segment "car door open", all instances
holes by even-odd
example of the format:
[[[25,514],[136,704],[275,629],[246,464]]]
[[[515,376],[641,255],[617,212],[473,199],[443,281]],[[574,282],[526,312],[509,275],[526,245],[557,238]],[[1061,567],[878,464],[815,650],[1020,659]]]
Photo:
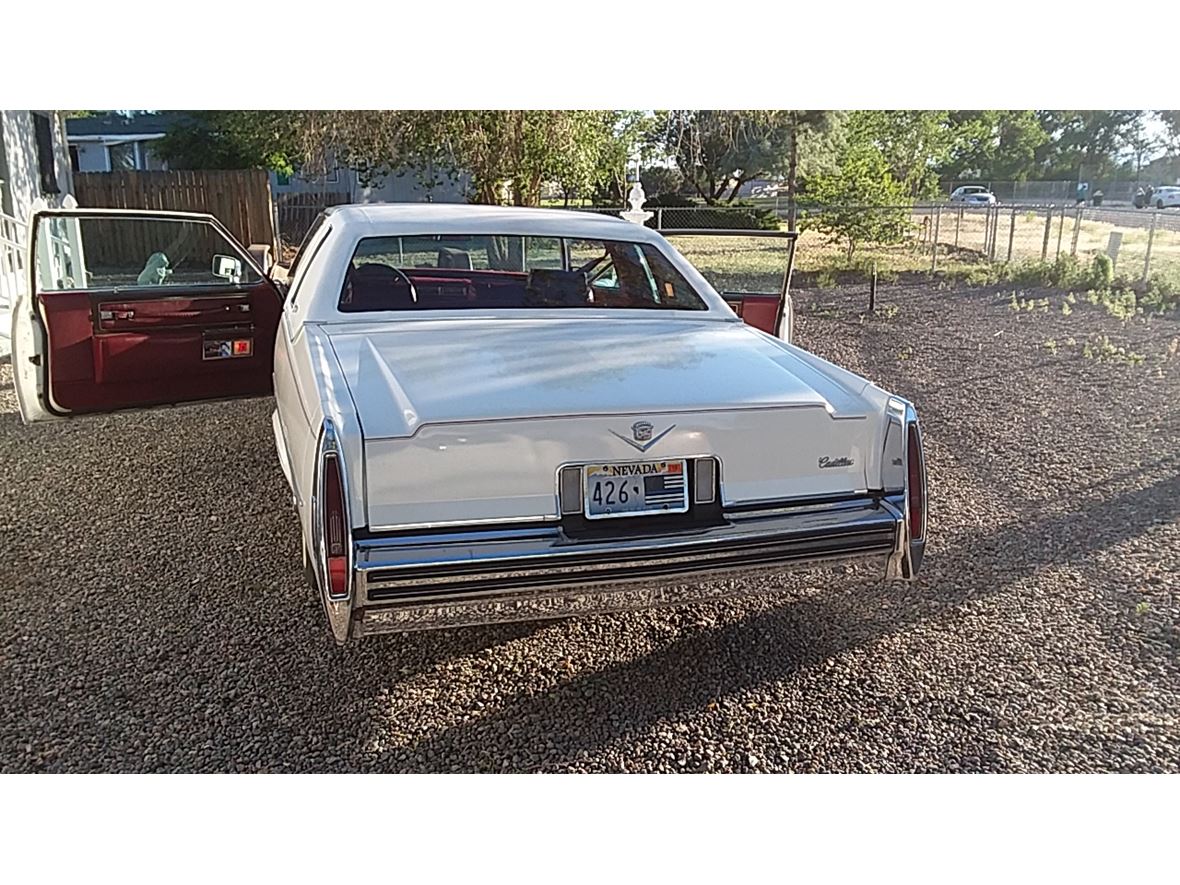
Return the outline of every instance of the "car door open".
[[[735,229],[674,228],[661,231],[706,277],[735,313],[747,324],[789,343],[792,337],[793,311],[790,290],[798,235],[797,231],[778,231]],[[777,291],[735,291],[731,285],[748,277],[777,282]],[[739,268],[745,273],[734,273]],[[750,248],[757,243],[759,248]]]
[[[123,210],[57,210],[33,216],[29,295],[18,299],[13,312],[13,365],[22,417],[30,421],[151,406],[270,394],[272,387],[273,350],[282,304],[278,290],[227,231],[212,216]]]

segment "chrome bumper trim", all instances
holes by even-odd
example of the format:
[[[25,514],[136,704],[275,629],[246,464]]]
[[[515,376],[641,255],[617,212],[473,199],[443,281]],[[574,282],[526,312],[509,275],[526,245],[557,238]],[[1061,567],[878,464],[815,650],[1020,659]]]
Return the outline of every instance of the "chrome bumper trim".
[[[572,540],[557,526],[503,530],[490,529],[358,540],[353,543],[356,581],[350,636],[428,628],[539,619],[705,601],[747,592],[729,580],[714,586],[688,586],[697,579],[734,577],[853,558],[877,561],[883,575],[905,541],[901,498],[878,501],[868,497],[835,505],[782,507],[726,515],[726,524],[662,536]]]

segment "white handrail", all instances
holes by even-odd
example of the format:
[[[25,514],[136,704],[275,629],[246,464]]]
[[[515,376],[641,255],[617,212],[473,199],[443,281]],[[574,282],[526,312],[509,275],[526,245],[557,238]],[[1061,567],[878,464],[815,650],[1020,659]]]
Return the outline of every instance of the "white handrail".
[[[7,214],[0,212],[0,311],[10,308],[17,295],[24,290],[26,283],[27,224]],[[7,323],[0,323],[0,335],[8,337]]]

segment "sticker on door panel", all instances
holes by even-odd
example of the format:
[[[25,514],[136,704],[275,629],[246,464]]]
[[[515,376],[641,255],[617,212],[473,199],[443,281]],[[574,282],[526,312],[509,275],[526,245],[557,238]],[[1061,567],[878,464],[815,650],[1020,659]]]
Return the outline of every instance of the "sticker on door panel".
[[[203,359],[208,360],[231,359],[251,356],[253,351],[252,339],[205,339],[203,343]]]

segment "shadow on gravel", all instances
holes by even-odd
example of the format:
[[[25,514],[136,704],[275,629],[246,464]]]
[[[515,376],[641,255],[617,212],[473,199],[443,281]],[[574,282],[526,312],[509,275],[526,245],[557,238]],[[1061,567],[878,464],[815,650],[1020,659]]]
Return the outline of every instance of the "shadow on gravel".
[[[497,770],[516,750],[544,746],[546,736],[576,720],[586,724],[577,734],[565,734],[559,756],[549,756],[542,767],[560,769],[577,763],[579,757],[619,740],[636,738],[657,723],[688,713],[701,713],[711,703],[760,685],[785,680],[797,671],[921,623],[958,617],[963,602],[1003,592],[1043,567],[1075,560],[1139,535],[1155,523],[1180,518],[1180,476],[1171,476],[1087,510],[1009,525],[1001,530],[973,536],[927,560],[927,570],[915,593],[902,585],[866,584],[849,593],[845,587],[802,599],[719,628],[704,628],[645,657],[573,678],[543,696],[518,697],[494,714],[446,730],[411,746],[418,759],[472,758],[472,748],[482,748],[486,770]],[[1022,534],[1024,555],[1014,562],[1004,554],[1015,532]],[[996,563],[995,570],[973,582],[962,577],[976,573],[979,562]],[[955,574],[952,586],[971,589],[941,593],[943,576]],[[392,757],[378,762],[378,768],[397,767]],[[513,742],[504,746],[510,729]]]

